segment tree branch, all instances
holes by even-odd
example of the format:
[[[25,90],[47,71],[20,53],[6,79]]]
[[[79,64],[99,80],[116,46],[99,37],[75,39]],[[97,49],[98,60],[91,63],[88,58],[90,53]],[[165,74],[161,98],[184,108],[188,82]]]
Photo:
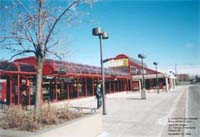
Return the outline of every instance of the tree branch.
[[[17,0],[17,1],[19,4],[25,11],[28,15],[28,17],[29,19],[27,20],[31,20],[33,17],[29,11],[20,0]],[[34,32],[37,37],[37,33],[35,28],[35,24],[31,21],[30,21],[33,27]],[[28,28],[27,31],[29,32],[29,36],[32,41],[34,42],[30,32]],[[27,27],[26,26],[26,28],[27,28]]]
[[[53,31],[56,25],[60,19],[64,16],[66,12],[70,10],[74,5],[79,3],[80,1],[81,0],[76,0],[73,2],[65,9],[64,10],[58,17],[58,19],[57,17],[51,28],[49,34],[48,34],[44,44],[45,48],[46,46]]]
[[[8,48],[8,46],[16,45],[20,45],[20,43],[5,43],[4,45],[3,43],[1,47],[4,48]]]
[[[48,51],[50,50],[46,51],[49,52],[49,53],[54,55],[55,56],[61,61],[62,59],[61,55],[60,57],[56,52]]]
[[[0,36],[0,39],[20,39],[28,41],[32,43],[33,42],[29,39],[24,37],[18,36]]]
[[[48,47],[48,50],[56,46],[57,44],[58,46],[59,40],[56,41],[56,42],[51,45],[53,46]]]
[[[28,10],[20,0],[18,0],[16,1],[20,4],[18,5],[22,5],[20,6],[25,10],[29,17],[30,16],[31,18],[31,15],[29,11]]]
[[[15,57],[21,55],[25,53],[32,53],[36,54],[37,53],[33,50],[24,50],[20,52],[16,54],[15,53],[12,57],[11,55],[10,61],[11,60]]]

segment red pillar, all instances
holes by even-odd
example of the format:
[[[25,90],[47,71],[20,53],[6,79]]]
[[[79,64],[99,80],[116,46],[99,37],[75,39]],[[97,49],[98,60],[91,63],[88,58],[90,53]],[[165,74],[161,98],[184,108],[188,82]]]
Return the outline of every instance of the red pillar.
[[[127,84],[125,80],[124,82],[124,88],[126,92],[127,90],[126,91],[127,88]]]
[[[130,83],[128,82],[130,82],[127,78],[127,87],[128,89],[126,90],[130,91]]]
[[[123,81],[122,79],[122,90],[125,91],[124,79]]]
[[[113,91],[115,92],[116,91],[115,86],[116,85],[114,80],[113,85]]]
[[[132,79],[130,79],[130,90],[133,91],[133,86]]]
[[[120,91],[123,91],[123,84],[121,79],[120,84]]]
[[[120,91],[119,86],[120,88],[119,84],[119,80],[117,83],[117,91],[119,92]]]
[[[109,93],[111,93],[111,82],[109,80]]]
[[[129,80],[127,78],[127,90],[130,91]]]
[[[94,78],[92,78],[92,96],[94,96]]]
[[[112,81],[110,81],[110,93],[112,93],[113,92],[112,87]]]
[[[127,79],[128,91],[131,92],[130,81],[131,80]]]
[[[14,105],[13,104],[12,98],[13,96],[12,91],[13,93],[13,84],[12,86],[13,82],[13,81],[11,77],[10,78],[10,106]]]
[[[124,86],[124,80],[122,80],[122,91],[126,91],[124,89],[125,84]]]
[[[72,90],[72,86],[73,86],[71,82],[69,85],[69,91],[70,95],[71,95],[73,91]],[[70,99],[70,96],[69,97]]]
[[[77,97],[78,99],[79,97],[79,87],[78,87],[80,83],[79,82],[77,77],[76,79],[77,83],[76,81],[77,84],[76,85]]]
[[[30,105],[30,94],[29,90],[30,92],[29,86],[29,82],[27,78],[26,81],[26,86],[27,88],[26,93],[28,100],[28,105]]]
[[[85,96],[89,96],[87,94],[87,78],[85,78],[84,84],[85,92]]]
[[[28,80],[26,81],[27,89],[28,101],[28,105],[30,105],[30,82]]]
[[[55,92],[56,102],[57,100],[57,77],[55,75]]]
[[[67,99],[69,99],[69,82],[67,85]]]
[[[17,86],[18,85],[17,90],[18,92],[17,91],[18,95],[18,103],[17,104],[19,108],[20,102],[20,75],[18,73],[17,78],[17,84],[18,82]]]

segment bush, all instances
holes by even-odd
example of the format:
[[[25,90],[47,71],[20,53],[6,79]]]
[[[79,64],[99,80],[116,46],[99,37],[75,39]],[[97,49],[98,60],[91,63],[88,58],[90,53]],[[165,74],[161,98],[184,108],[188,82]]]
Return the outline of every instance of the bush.
[[[40,123],[43,125],[52,125],[60,123],[58,118],[56,114],[56,110],[54,109],[49,110],[47,109],[42,109],[40,115],[37,120],[39,124]]]
[[[46,127],[50,125],[54,125],[70,120],[83,116],[83,114],[70,111],[69,108],[55,109],[57,108],[46,109],[43,108],[41,111],[40,115],[37,117],[34,116],[34,112],[32,111],[24,111],[16,107],[13,107],[4,112],[0,118],[0,127],[4,129],[16,128],[17,129],[29,131],[33,131]]]
[[[66,120],[70,120],[81,117],[83,114],[81,113],[77,113],[73,112],[68,109],[61,109],[61,110],[57,112],[57,116],[59,119]]]
[[[16,107],[14,107],[9,109],[3,113],[0,119],[1,123],[0,121],[0,127],[4,129],[13,128],[17,128],[29,131],[31,131],[35,130],[39,128],[39,126],[35,120],[34,119],[34,114],[31,112],[29,112],[23,111]]]
[[[40,129],[41,128],[41,124],[37,122],[34,118],[34,113],[30,112],[32,113],[24,113],[24,116],[21,120],[21,124],[18,128],[22,130],[30,131],[34,131]]]

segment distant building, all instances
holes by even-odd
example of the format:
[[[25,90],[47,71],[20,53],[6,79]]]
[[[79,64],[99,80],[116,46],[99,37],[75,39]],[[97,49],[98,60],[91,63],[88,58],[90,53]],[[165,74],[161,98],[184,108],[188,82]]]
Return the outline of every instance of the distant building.
[[[177,74],[176,77],[177,77],[177,81],[182,82],[191,80],[190,79],[190,78],[188,74]]]
[[[99,67],[80,64],[47,59],[44,61],[43,72],[42,86],[41,97],[41,102],[55,102],[59,101],[85,97],[94,96],[96,87],[101,81],[101,70]],[[21,96],[24,91],[27,96],[28,101],[28,105],[33,105],[35,100],[36,82],[37,59],[34,57],[19,58],[12,62],[0,61],[0,101],[4,101],[9,105],[17,105],[21,104]],[[115,57],[108,60],[109,68],[104,68],[105,78],[105,90],[107,94],[116,92],[141,90],[142,70],[142,65],[140,61],[127,56],[128,55],[120,54]],[[157,85],[160,89],[164,89],[168,91],[175,88],[174,78],[162,73],[149,68],[144,63],[145,83],[145,89],[155,89]],[[156,73],[158,74],[158,82],[157,84],[156,77]]]
[[[110,61],[108,61],[108,67],[112,69],[121,72],[129,73],[132,80],[131,84],[130,86],[132,90],[141,90],[142,74],[142,66],[141,62],[137,59],[132,58],[124,54],[120,54],[113,58],[110,58]],[[156,85],[157,86],[161,89],[166,89],[167,91],[173,88],[174,90],[175,88],[175,77],[170,77],[172,76],[159,72],[154,71],[156,70],[151,69],[146,66],[148,65],[144,63],[144,70],[145,88],[149,90],[152,89],[156,89]],[[156,78],[156,73],[157,73],[158,77],[158,84]]]

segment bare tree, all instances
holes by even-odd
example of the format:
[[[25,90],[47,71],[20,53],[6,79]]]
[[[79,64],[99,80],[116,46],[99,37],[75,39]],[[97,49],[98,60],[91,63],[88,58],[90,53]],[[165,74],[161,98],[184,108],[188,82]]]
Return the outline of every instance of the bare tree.
[[[37,60],[37,79],[35,105],[35,111],[36,117],[40,112],[41,91],[42,75],[43,63],[46,55],[50,53],[56,56],[60,56],[57,53],[51,50],[53,46],[54,47],[58,45],[58,40],[54,40],[54,33],[59,22],[64,20],[69,23],[76,19],[77,13],[76,9],[79,5],[84,4],[90,4],[94,1],[90,0],[62,0],[58,1],[32,0],[27,1],[19,0],[12,1],[0,0],[0,14],[1,20],[0,24],[1,26],[0,35],[1,49],[6,49],[12,51],[13,55],[11,58],[16,57],[14,56],[22,55],[26,53],[33,53]]]

